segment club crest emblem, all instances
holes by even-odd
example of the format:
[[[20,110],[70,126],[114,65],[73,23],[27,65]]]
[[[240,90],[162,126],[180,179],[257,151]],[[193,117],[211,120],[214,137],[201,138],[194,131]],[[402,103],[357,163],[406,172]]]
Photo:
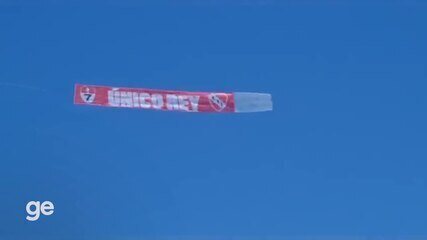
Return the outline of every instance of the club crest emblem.
[[[95,89],[90,87],[84,86],[80,88],[80,95],[83,101],[87,103],[91,103],[94,102],[96,94],[95,91]]]
[[[228,96],[227,94],[219,93],[213,93],[208,96],[210,104],[215,110],[219,112],[223,110],[227,105],[228,100]]]

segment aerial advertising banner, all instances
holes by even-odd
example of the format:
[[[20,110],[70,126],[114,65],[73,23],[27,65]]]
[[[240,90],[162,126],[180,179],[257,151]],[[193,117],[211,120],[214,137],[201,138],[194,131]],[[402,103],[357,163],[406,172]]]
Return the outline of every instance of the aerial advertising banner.
[[[123,108],[151,109],[156,110],[172,111],[195,112],[249,112],[272,111],[272,104],[271,95],[263,93],[242,93],[204,92],[196,92],[160,90],[138,88],[116,87],[75,84],[74,103],[76,104]]]

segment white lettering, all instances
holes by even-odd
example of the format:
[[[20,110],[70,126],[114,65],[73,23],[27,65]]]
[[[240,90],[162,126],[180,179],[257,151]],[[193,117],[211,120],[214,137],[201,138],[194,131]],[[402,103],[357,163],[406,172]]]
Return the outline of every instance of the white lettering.
[[[146,101],[150,99],[150,94],[146,93],[140,93],[139,96],[140,100],[140,104],[141,108],[151,108],[151,106],[150,102]]]
[[[114,106],[116,107],[120,105],[120,92],[116,91],[108,91],[108,102],[110,106]]]
[[[132,92],[128,92],[122,91],[120,93],[120,106],[123,107],[132,107],[133,104],[132,99]]]
[[[166,96],[167,102],[167,109],[172,110],[179,110],[178,97],[175,95],[171,94],[167,94]]]
[[[189,98],[191,105],[192,111],[197,112],[198,110],[198,108],[200,96],[196,96],[192,95],[194,96],[189,96]]]
[[[140,92],[142,93],[136,92],[118,91],[113,89],[113,90],[108,91],[108,105],[116,107],[131,107],[142,108],[149,109],[147,108],[161,109],[165,107],[170,110],[192,111],[196,112],[198,111],[200,96],[194,95],[182,95],[168,94],[164,95],[157,93],[152,94],[148,93]]]
[[[29,216],[28,216],[25,218],[29,221],[35,221],[39,219],[40,213],[40,202],[38,201],[30,201],[26,206],[26,210]],[[33,211],[31,208],[33,205],[35,208]]]
[[[27,203],[26,207],[26,211],[28,214],[29,215],[25,218],[29,221],[35,221],[39,219],[40,215],[40,213],[46,216],[49,216],[53,214],[54,212],[54,205],[52,202],[48,201],[44,201],[41,205],[39,201],[31,201]],[[31,208],[34,207],[34,210]]]
[[[153,94],[151,98],[151,100],[153,108],[157,109],[161,109],[162,108],[164,103],[163,100],[163,96],[159,94]]]
[[[49,201],[46,201],[41,204],[41,213],[44,215],[48,216],[52,215],[54,211],[54,207],[53,203]]]
[[[139,104],[139,94],[136,92],[132,92],[133,102],[133,107],[140,107]]]
[[[182,95],[178,96],[179,109],[185,111],[189,111],[189,102],[187,96],[183,96]]]

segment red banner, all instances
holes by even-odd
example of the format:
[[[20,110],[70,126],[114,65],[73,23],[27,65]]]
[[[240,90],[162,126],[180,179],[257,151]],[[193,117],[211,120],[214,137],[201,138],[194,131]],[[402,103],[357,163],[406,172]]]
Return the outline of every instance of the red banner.
[[[75,84],[74,103],[77,104],[111,107],[130,108],[149,109],[171,111],[198,112],[235,112],[235,105],[233,93],[193,92],[159,90],[136,88],[130,88],[114,87],[87,85]]]

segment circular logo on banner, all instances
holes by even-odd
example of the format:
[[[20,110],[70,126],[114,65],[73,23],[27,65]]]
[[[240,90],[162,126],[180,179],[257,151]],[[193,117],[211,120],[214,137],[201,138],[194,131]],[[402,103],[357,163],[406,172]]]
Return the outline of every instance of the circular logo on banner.
[[[215,110],[219,112],[223,110],[227,105],[228,99],[228,95],[223,93],[213,93],[208,96],[210,104]]]
[[[86,86],[82,86],[80,90],[80,95],[83,101],[87,103],[92,103],[95,99],[96,94],[95,92],[95,88],[88,87]]]

